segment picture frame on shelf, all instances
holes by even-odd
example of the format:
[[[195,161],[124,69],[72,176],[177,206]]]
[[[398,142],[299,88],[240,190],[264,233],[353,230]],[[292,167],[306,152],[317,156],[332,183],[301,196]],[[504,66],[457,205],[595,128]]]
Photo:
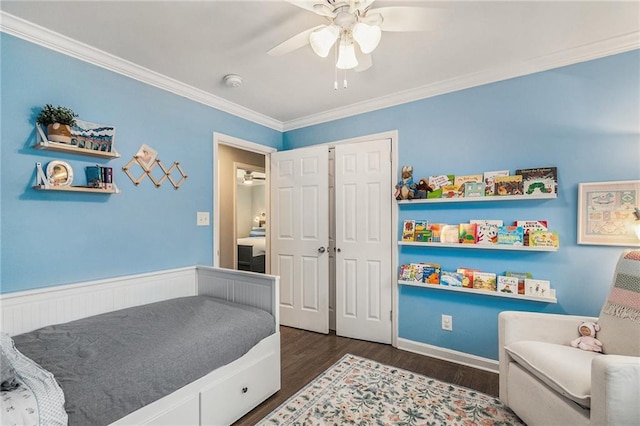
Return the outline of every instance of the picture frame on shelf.
[[[589,245],[631,246],[640,247],[640,240],[636,234],[636,229],[639,225],[635,215],[636,209],[640,207],[640,180],[584,183],[579,183],[578,196],[577,244]]]
[[[110,152],[114,152],[115,127],[107,125],[95,123],[77,119],[75,125],[71,127],[71,145],[91,151]]]

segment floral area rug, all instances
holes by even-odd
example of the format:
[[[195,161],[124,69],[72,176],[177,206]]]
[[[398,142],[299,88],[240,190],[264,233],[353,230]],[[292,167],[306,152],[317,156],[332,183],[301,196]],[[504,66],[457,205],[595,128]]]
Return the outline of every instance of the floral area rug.
[[[524,425],[519,419],[496,398],[465,388],[446,383],[408,371],[378,363],[367,359],[348,354],[259,422],[259,426],[274,425],[431,425]]]

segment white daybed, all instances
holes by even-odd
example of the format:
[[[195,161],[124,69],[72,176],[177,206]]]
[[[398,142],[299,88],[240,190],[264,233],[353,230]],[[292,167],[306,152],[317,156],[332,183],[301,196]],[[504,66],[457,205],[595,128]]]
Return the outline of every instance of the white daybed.
[[[238,419],[280,389],[280,345],[278,303],[279,278],[275,276],[201,266],[195,266],[159,272],[8,294],[0,295],[1,317],[1,331],[13,336],[50,325],[63,323],[121,309],[187,296],[203,295],[261,309],[271,314],[275,320],[275,333],[263,339],[244,355],[175,391],[115,421],[111,425],[158,425],[162,424],[199,425],[229,425]]]

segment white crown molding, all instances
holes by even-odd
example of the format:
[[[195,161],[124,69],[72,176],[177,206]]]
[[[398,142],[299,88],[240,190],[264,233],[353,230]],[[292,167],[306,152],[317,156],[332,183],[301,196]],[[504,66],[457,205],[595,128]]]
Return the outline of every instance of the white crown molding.
[[[297,119],[283,122],[221,98],[143,67],[4,12],[0,11],[0,31],[7,33],[58,52],[112,71],[195,101],[281,132],[293,130],[440,95],[539,72],[629,51],[640,48],[640,32],[635,32],[543,56],[531,60],[452,78],[416,88],[322,112]]]
[[[628,34],[569,49],[546,55],[527,61],[499,67],[440,81],[435,83],[385,96],[312,115],[283,123],[284,132],[339,119],[440,95],[526,75],[596,59],[633,50],[640,48],[640,32],[633,32]]]
[[[103,51],[2,11],[0,11],[0,31],[14,36],[63,54],[120,74],[203,104],[273,129],[282,132],[283,128],[282,122],[206,92]]]

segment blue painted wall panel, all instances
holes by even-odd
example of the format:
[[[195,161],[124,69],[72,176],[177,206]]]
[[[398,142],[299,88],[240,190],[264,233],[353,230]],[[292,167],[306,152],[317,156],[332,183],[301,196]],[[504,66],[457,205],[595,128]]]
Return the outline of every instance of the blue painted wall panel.
[[[576,244],[577,195],[578,183],[640,179],[640,51],[634,51],[614,56],[473,88],[284,133],[284,146],[289,149],[398,129],[400,165],[414,165],[414,179],[439,174],[473,174],[491,170],[527,168],[557,166],[559,176],[559,198],[554,200],[416,205],[404,206],[399,210],[398,237],[405,219],[417,219],[454,224],[474,219],[547,220],[551,229],[558,231],[562,248],[556,253],[547,253],[414,247],[400,246],[399,263],[438,262],[447,270],[465,266],[499,274],[509,270],[533,272],[535,278],[548,279],[557,292],[558,304],[547,304],[416,288],[399,288],[399,337],[497,360],[497,314],[509,309],[597,316],[608,291],[616,260],[623,247],[581,246]],[[453,332],[440,330],[441,314],[453,315]]]
[[[213,131],[281,149],[281,133],[109,71],[57,53],[0,32],[1,54],[1,139],[2,255],[1,292],[8,292],[190,265],[212,263],[213,232],[211,227],[195,227],[196,211],[212,211],[214,186],[212,174]],[[71,107],[83,120],[116,126],[115,146],[123,157],[110,161],[89,157],[35,150],[35,117],[45,103]],[[36,161],[47,163],[54,158],[68,161],[75,170],[74,184],[84,184],[84,166],[98,164],[113,167],[115,180],[122,192],[116,195],[33,191]],[[178,160],[189,177],[177,192],[168,180],[158,189],[147,178],[136,188],[121,169],[144,142],[156,149],[163,164],[169,166]],[[131,169],[136,176],[141,175],[141,168]]]

